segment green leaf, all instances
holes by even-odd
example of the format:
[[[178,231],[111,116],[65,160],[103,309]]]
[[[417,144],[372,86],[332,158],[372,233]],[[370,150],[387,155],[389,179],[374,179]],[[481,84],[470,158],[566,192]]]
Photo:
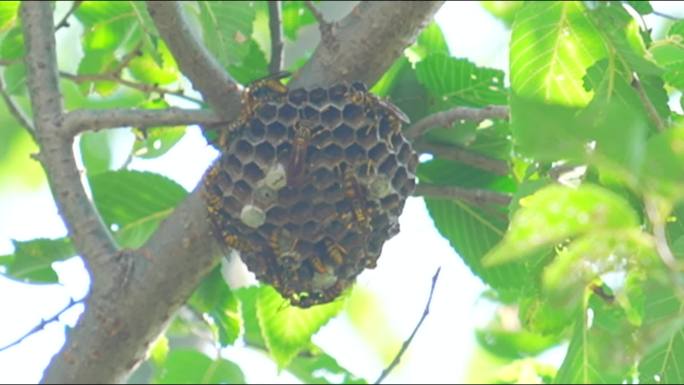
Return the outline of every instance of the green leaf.
[[[626,272],[630,270],[653,266],[659,261],[653,240],[639,229],[611,230],[604,231],[599,229],[582,236],[559,251],[557,256],[546,268],[543,275],[543,286],[545,294],[558,307],[572,308],[578,304],[582,293],[589,283],[606,273],[615,272]]]
[[[509,27],[511,26],[519,10],[523,8],[524,2],[522,1],[510,1],[482,1],[481,4],[483,8],[495,17],[501,20]]]
[[[18,10],[20,2],[18,1],[2,1],[0,4],[0,31],[4,31],[10,26],[11,26],[13,21],[17,19],[18,14]]]
[[[89,180],[95,204],[108,229],[116,228],[114,235],[121,247],[140,247],[156,229],[160,222],[169,215],[187,194],[183,188],[175,182],[158,174],[134,171],[111,171],[94,175],[90,175]]]
[[[649,51],[656,63],[665,69],[663,79],[672,86],[680,90],[684,90],[684,21],[679,21],[671,26],[669,30],[666,38],[653,42],[649,49]]]
[[[553,336],[546,336],[525,330],[508,330],[501,325],[501,321],[497,319],[495,323],[486,328],[477,329],[475,333],[476,339],[481,346],[491,353],[503,358],[516,359],[537,355],[542,352],[559,343],[560,338]]]
[[[90,50],[85,53],[80,63],[77,71],[78,75],[95,75],[108,72],[117,66],[119,62],[115,56],[113,51],[103,50]],[[110,80],[99,80],[97,81],[84,81],[79,84],[81,91],[86,95],[94,91],[98,93],[102,96],[107,96],[113,93],[118,87],[118,83]]]
[[[517,95],[534,101],[570,107],[583,107],[590,101],[592,95],[581,86],[586,69],[606,54],[606,50],[598,37],[598,32],[587,15],[587,11],[581,2],[555,2],[529,2],[518,12],[513,26],[510,47],[510,72],[512,89]]]
[[[298,352],[309,346],[313,335],[342,309],[344,301],[338,301],[305,309],[290,306],[285,299],[281,297],[276,290],[269,286],[261,286],[257,297],[256,308],[259,323],[266,345],[279,368],[286,368]]]
[[[0,44],[0,56],[5,60],[17,60],[22,59],[25,51],[24,46],[23,30],[21,26],[17,25],[8,31]],[[0,4],[5,4],[5,2],[0,2]]]
[[[653,9],[649,1],[639,0],[627,0],[625,2],[641,15],[644,15],[649,14],[653,12]]]
[[[684,147],[684,126],[679,126],[653,136],[648,141],[646,147],[646,157],[642,174],[646,186],[655,191],[675,199],[681,198],[684,190]]]
[[[159,371],[155,383],[166,384],[213,384],[218,383],[241,384],[245,384],[245,378],[239,366],[232,362],[221,358],[214,360],[197,351],[186,349],[172,349],[169,353],[164,365]]]
[[[157,53],[156,54],[160,59],[161,65],[158,63],[153,54],[143,54],[132,59],[128,65],[131,76],[135,79],[147,84],[166,85],[178,81],[180,75],[175,60],[163,41],[160,41],[154,49]]]
[[[407,65],[402,65],[397,74],[392,86],[389,96],[393,103],[409,116],[410,120],[415,122],[424,117],[430,112],[430,106],[432,102],[427,89],[418,81],[415,70],[407,63]]]
[[[365,384],[368,382],[352,374],[344,368],[340,366],[334,358],[322,352],[318,352],[310,356],[296,356],[286,370],[294,375],[304,383],[309,384],[331,384],[335,383],[348,384]]]
[[[3,75],[4,75],[5,87],[6,91],[11,95],[22,95],[26,94],[27,87],[26,80],[26,70],[25,66],[23,62],[19,62],[10,65],[5,68]]]
[[[604,229],[628,229],[638,226],[638,216],[627,202],[615,193],[594,185],[585,184],[576,189],[555,185],[544,188],[520,201],[521,208],[515,213],[503,240],[484,257],[484,264],[490,266],[524,258],[535,252],[554,245],[566,239],[592,231]]]
[[[257,315],[256,303],[259,292],[259,286],[251,286],[249,287],[241,288],[234,291],[234,294],[240,299],[240,313],[242,317],[242,324],[244,328],[244,333],[243,337],[246,344],[255,346],[266,347],[265,343],[263,339]]]
[[[307,25],[316,23],[314,16],[306,6],[304,1],[283,1],[282,4],[282,16],[281,14],[283,30],[285,37],[292,41],[296,40],[299,29]]]
[[[542,294],[540,289],[539,292],[522,297],[520,303],[519,318],[525,330],[543,335],[563,336],[566,329],[571,325],[574,320],[577,308],[558,306],[558,304]]]
[[[201,284],[195,291],[188,303],[197,310],[209,316],[213,320],[218,332],[219,342],[223,347],[233,344],[236,340],[240,332],[239,302],[226,283],[221,273],[221,267],[218,266],[207,276],[203,279]]]
[[[112,149],[115,133],[108,131],[102,131],[100,132],[87,132],[80,136],[79,143],[82,161],[86,169],[88,174],[97,174],[108,171],[112,165]]]
[[[243,59],[240,64],[233,64],[229,65],[228,70],[235,80],[243,84],[247,84],[264,77],[269,74],[268,63],[264,54],[260,47],[254,40],[251,39],[245,44],[249,47],[246,55]]]
[[[489,268],[482,265],[482,257],[501,240],[505,232],[506,224],[499,216],[482,210],[457,200],[452,201],[433,199],[425,199],[426,205],[436,227],[441,235],[449,240],[450,244],[474,274],[478,276],[487,284],[507,295],[515,295],[526,285],[530,283],[527,267],[521,264],[511,264]]]
[[[134,156],[142,158],[156,158],[166,153],[179,141],[183,138],[186,132],[186,126],[180,126],[170,127],[156,127],[141,129],[137,129],[134,131],[136,138],[132,150]],[[163,109],[171,107],[164,99],[147,100],[139,106],[140,108],[147,109]]]
[[[633,326],[626,321],[627,317],[621,307],[606,302],[598,296],[591,295],[587,309],[582,309],[577,319],[573,336],[564,361],[559,370],[554,382],[560,384],[602,384],[621,383],[628,378],[632,366],[636,360],[636,352],[630,337],[634,330]]]
[[[203,36],[206,46],[224,67],[228,69],[231,64],[240,63],[248,55],[250,48],[249,42],[256,13],[254,2],[240,1],[200,1],[199,5],[200,12],[199,16],[203,31]]]
[[[684,373],[681,368],[684,358],[684,305],[675,295],[670,283],[664,284],[650,282],[645,289],[645,301],[644,318],[640,338],[649,348],[639,363],[639,382],[646,384],[678,384],[684,382]]]
[[[12,255],[3,257],[0,261],[0,266],[4,266],[6,269],[3,274],[14,279],[26,282],[35,283],[55,283],[59,280],[56,273],[52,268],[52,263],[70,258],[76,254],[69,238],[47,239],[40,238],[29,241],[13,241],[15,250]]]
[[[407,48],[405,53],[413,62],[422,60],[426,57],[431,54],[441,53],[449,56],[449,49],[441,29],[437,23],[433,21],[424,28],[413,45]]]
[[[426,87],[437,100],[439,106],[449,107],[455,104],[479,106],[491,104],[507,104],[507,95],[503,81],[504,75],[502,71],[494,69],[479,67],[466,59],[458,59],[447,56],[441,53],[429,54],[423,61],[416,64],[416,75],[419,82]]]

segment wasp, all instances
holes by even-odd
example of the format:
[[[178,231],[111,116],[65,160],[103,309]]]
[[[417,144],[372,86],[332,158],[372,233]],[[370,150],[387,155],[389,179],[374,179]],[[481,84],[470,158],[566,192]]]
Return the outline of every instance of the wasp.
[[[270,237],[269,242],[272,249],[275,254],[277,259],[281,260],[286,266],[286,267],[296,269],[299,265],[301,263],[302,257],[300,253],[296,251],[299,240],[294,237],[287,229],[282,228],[274,230]]]
[[[277,100],[286,95],[289,90],[286,86],[281,83],[280,80],[292,74],[286,71],[281,71],[253,81],[245,90],[241,96],[241,102],[242,108],[237,119],[228,125],[227,129],[222,132],[219,138],[219,146],[225,148],[227,143],[228,135],[248,122],[258,108],[265,102]]]
[[[314,122],[310,120],[300,119],[294,125],[294,131],[293,150],[287,169],[288,185],[300,185],[305,174],[306,168],[306,160],[309,144],[312,138],[312,131],[314,128]]]
[[[366,227],[368,226],[369,219],[366,215],[366,210],[364,209],[363,194],[354,174],[352,167],[347,167],[343,172],[343,184],[345,197],[350,200],[352,208],[352,213],[357,222]]]
[[[249,253],[257,251],[249,242],[245,240],[240,238],[234,234],[226,233],[223,238],[225,242],[228,246],[237,250],[241,252],[247,252]]]
[[[339,266],[343,264],[344,260],[344,256],[347,252],[342,246],[337,243],[330,240],[331,239],[325,238],[324,243],[328,255],[335,264]]]

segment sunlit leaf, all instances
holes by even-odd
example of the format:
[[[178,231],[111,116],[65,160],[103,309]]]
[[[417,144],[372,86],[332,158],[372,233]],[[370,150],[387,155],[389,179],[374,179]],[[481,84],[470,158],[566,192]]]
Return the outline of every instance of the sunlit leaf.
[[[75,255],[76,253],[71,242],[68,238],[46,239],[41,238],[28,241],[13,241],[15,250],[13,254],[0,260],[0,265],[6,268],[4,275],[17,280],[33,283],[56,283],[58,279],[56,272],[52,268],[52,263],[58,261],[64,260]]]
[[[203,354],[197,351],[188,349],[172,349],[169,353],[163,367],[158,371],[158,375],[155,382],[162,384],[213,384],[217,383],[240,384],[245,384],[245,379],[243,373],[239,366],[230,361],[220,358],[214,360]]]
[[[282,22],[284,35],[290,40],[296,41],[299,29],[307,25],[314,24],[316,21],[313,15],[307,7],[305,6],[304,1],[282,1]]]
[[[248,51],[240,64],[233,64],[229,65],[228,70],[232,77],[237,81],[244,84],[248,84],[257,79],[265,77],[269,74],[268,65],[265,55],[255,40],[250,40],[244,44],[248,46]]]
[[[664,80],[671,85],[681,90],[684,89],[684,21],[679,21],[671,26],[669,30],[666,38],[653,42],[649,49],[650,53],[658,64],[666,70],[663,76]]]
[[[519,10],[523,7],[524,3],[523,1],[482,1],[481,3],[483,8],[491,14],[504,22],[508,26],[510,27],[514,20]]]
[[[449,56],[449,49],[442,31],[438,24],[434,21],[422,30],[414,44],[406,49],[405,55],[413,61],[419,61],[431,54],[441,53]]]
[[[510,47],[510,72],[512,89],[517,95],[534,101],[571,107],[580,107],[585,105],[591,100],[591,93],[584,89],[582,82],[586,69],[605,55],[605,48],[598,37],[598,32],[587,15],[584,5],[579,2],[555,2],[529,2],[518,12],[513,26]]]
[[[108,228],[113,231],[115,237],[122,247],[138,247],[144,243],[154,231],[160,222],[170,214],[187,193],[181,186],[169,179],[158,174],[146,172],[128,171],[110,171],[90,176],[89,180],[95,204],[100,214]]]
[[[0,3],[0,31],[5,31],[17,18],[20,1],[4,1]]]
[[[164,43],[160,41],[157,46],[156,50],[161,62],[160,66],[152,55],[140,55],[132,59],[127,67],[134,78],[142,82],[149,84],[165,85],[177,81],[180,75],[175,60]]]
[[[638,226],[638,216],[628,203],[612,192],[597,186],[585,184],[576,189],[555,185],[544,188],[520,201],[521,208],[515,212],[503,241],[490,251],[485,258],[485,265],[493,265],[523,258],[545,247],[552,246],[568,238],[591,231],[602,229],[626,229]]]
[[[676,198],[681,197],[684,186],[684,126],[679,126],[653,136],[648,140],[647,144],[645,164],[642,171],[642,175],[649,187],[662,194]]]
[[[256,307],[259,323],[266,345],[280,369],[287,367],[297,353],[309,345],[314,334],[342,309],[343,301],[338,301],[305,309],[290,306],[284,298],[270,286],[263,286],[259,290]]]
[[[175,127],[156,127],[134,130],[136,138],[132,151],[134,156],[142,158],[156,158],[166,153],[178,142],[184,137],[186,130],[186,126],[177,126]],[[146,109],[162,109],[170,107],[168,103],[162,99],[156,99],[142,103],[140,107]]]
[[[217,329],[220,345],[225,346],[230,345],[234,343],[240,332],[239,301],[227,285],[221,273],[220,265],[212,271],[209,275],[205,277],[200,285],[195,291],[189,302],[192,307],[212,318]]]

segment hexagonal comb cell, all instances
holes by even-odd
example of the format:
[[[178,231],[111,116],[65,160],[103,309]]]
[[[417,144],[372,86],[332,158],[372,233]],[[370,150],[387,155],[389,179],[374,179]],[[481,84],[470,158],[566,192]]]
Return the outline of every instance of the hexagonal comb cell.
[[[245,106],[246,123],[227,134],[227,143],[220,143],[222,155],[206,174],[203,191],[213,232],[226,250],[237,249],[247,266],[261,281],[272,285],[295,306],[307,307],[335,300],[365,268],[374,267],[384,243],[398,232],[398,217],[414,187],[417,156],[401,132],[401,121],[385,102],[369,94],[363,82],[352,82],[311,89],[294,89],[271,98],[272,91],[257,83],[253,88],[254,95],[263,95],[256,106]],[[290,236],[284,250],[278,237],[282,229]]]

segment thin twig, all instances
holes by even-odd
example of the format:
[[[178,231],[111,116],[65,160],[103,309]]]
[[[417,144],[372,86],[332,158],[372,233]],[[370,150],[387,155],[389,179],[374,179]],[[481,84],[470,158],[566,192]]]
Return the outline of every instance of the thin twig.
[[[35,141],[35,129],[33,125],[30,120],[20,106],[15,103],[11,96],[7,91],[5,87],[4,82],[0,76],[0,93],[9,111],[19,124],[24,127],[33,138]]]
[[[304,2],[305,5],[313,15],[316,20],[320,26],[326,25],[330,24],[325,18],[321,12],[320,12],[313,3],[314,2],[309,0]]]
[[[55,32],[62,28],[66,28],[70,26],[68,19],[79,7],[83,1],[81,0],[76,0],[78,1],[73,1],[71,8],[69,10],[60,21],[55,26]]]
[[[419,321],[415,327],[413,331],[409,337],[402,345],[399,351],[393,360],[387,368],[385,368],[381,374],[375,382],[375,384],[380,384],[394,368],[398,365],[401,358],[409,346],[416,334],[419,329],[429,313],[430,306],[435,288],[441,269],[441,267],[439,267],[432,278],[432,282],[428,299],[423,313]]]
[[[510,168],[507,162],[502,160],[493,158],[456,146],[450,146],[425,142],[420,140],[412,145],[418,153],[429,153],[437,157],[463,163],[473,167],[499,175],[506,176],[510,173]]]
[[[672,15],[666,14],[665,13],[653,10],[652,14],[657,16],[665,18],[671,20],[682,20],[682,18],[681,17],[677,17]]]
[[[335,23],[333,22],[328,22],[323,15],[315,6],[311,0],[304,2],[305,6],[310,10],[314,17],[317,21],[319,26],[319,30],[321,34],[321,41],[325,44],[329,45],[334,44],[334,35],[333,30]]]
[[[73,307],[77,304],[83,303],[84,298],[77,301],[72,298],[71,297],[69,302],[66,306],[53,316],[47,319],[43,319],[39,324],[34,327],[29,331],[16,340],[4,346],[0,347],[0,352],[4,351],[13,347],[23,342],[27,338],[36,333],[44,329],[49,323],[57,322],[62,315]]]
[[[642,86],[640,81],[636,75],[634,75],[632,81],[631,85],[637,92],[641,101],[645,108],[650,118],[655,124],[658,131],[663,132],[666,128],[665,124],[659,115],[655,107],[646,93]]]
[[[174,90],[161,87],[157,85],[151,84],[140,83],[124,79],[114,73],[88,74],[79,75],[68,73],[64,71],[60,71],[59,73],[61,77],[72,81],[78,84],[89,82],[106,81],[115,82],[127,87],[138,90],[145,93],[156,93],[160,95],[173,95],[195,103],[201,106],[204,102],[202,100],[186,95],[182,89]]]
[[[408,128],[405,132],[406,137],[410,140],[414,140],[423,135],[432,128],[441,127],[448,127],[456,121],[461,120],[466,120],[480,122],[486,119],[508,119],[509,115],[509,110],[507,106],[489,106],[482,108],[458,107],[449,110],[441,111],[426,117],[417,122]]]
[[[280,72],[283,68],[284,46],[282,35],[281,6],[281,1],[268,1],[269,17],[269,23],[271,42],[271,57],[269,67],[269,72],[273,74]]]
[[[502,205],[509,205],[512,199],[510,195],[482,189],[469,189],[456,186],[444,186],[421,183],[416,186],[413,196],[421,196],[433,198],[454,199],[460,199],[479,206],[484,206],[493,204]]]

